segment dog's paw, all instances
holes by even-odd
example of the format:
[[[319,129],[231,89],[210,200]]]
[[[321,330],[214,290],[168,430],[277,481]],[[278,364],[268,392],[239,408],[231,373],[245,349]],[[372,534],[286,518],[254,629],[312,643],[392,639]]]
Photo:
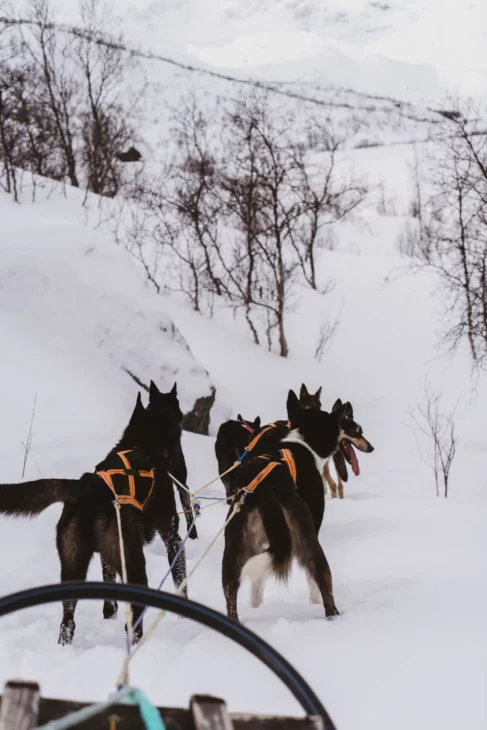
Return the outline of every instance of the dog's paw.
[[[143,634],[143,627],[141,622],[133,631],[132,636],[132,645],[134,646],[138,644],[142,638]],[[125,626],[125,631],[128,635],[128,628],[126,623]]]
[[[325,608],[325,614],[328,619],[332,619],[335,617],[340,616],[340,613],[336,607],[337,606],[332,606],[334,607]]]
[[[103,619],[109,619],[114,620],[117,618],[118,606],[118,602],[109,601],[105,601],[103,608]]]
[[[73,639],[75,628],[75,624],[74,620],[70,619],[66,623],[62,623],[60,628],[60,632],[58,640],[58,644],[65,646],[70,645]]]

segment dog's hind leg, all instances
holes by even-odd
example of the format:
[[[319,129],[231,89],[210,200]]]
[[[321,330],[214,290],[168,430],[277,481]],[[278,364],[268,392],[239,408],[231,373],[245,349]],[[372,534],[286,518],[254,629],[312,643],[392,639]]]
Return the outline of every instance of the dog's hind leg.
[[[148,585],[142,535],[140,526],[129,511],[132,507],[121,507],[121,522],[127,582],[132,584],[144,586]],[[117,523],[113,520],[105,529],[100,547],[102,558],[106,564],[123,578],[122,565],[119,543],[119,536]],[[140,606],[131,605],[132,625],[134,627],[144,608]],[[141,621],[133,631],[133,644],[138,643],[144,633]],[[126,632],[128,627],[125,625]]]
[[[309,600],[311,604],[319,604],[321,601],[321,593],[319,588],[317,584],[314,579],[308,571],[306,571],[307,580],[308,584],[309,592]]]
[[[315,545],[312,546],[311,553],[303,566],[310,573],[310,577],[315,583],[323,601],[326,617],[332,617],[340,614],[335,604],[333,593],[332,577],[328,562],[319,542],[317,539]]]
[[[182,541],[178,532],[178,521],[177,515],[158,529],[166,547],[169,562],[174,585],[177,590],[186,578],[186,560],[184,547],[182,547]],[[181,594],[187,597],[188,594],[186,585]]]
[[[243,530],[244,522],[241,513],[235,516],[227,526],[224,537],[225,542],[222,565],[222,585],[226,603],[227,615],[236,621],[239,621],[237,607],[238,592],[240,587],[242,570],[248,556],[245,554]]]
[[[63,513],[57,527],[57,547],[61,565],[61,582],[76,580],[81,581],[86,579],[88,569],[94,550],[92,535],[83,529],[84,524],[75,516],[70,519]],[[75,630],[75,624],[74,617],[77,601],[64,601],[63,606],[63,613],[58,642],[62,645],[71,644]]]
[[[288,499],[287,512],[293,539],[293,554],[309,576],[308,580],[310,585],[310,600],[311,598],[311,580],[315,583],[321,595],[327,617],[339,615],[333,596],[332,576],[327,560],[316,533],[313,529],[312,517],[306,504],[296,495],[292,499]]]
[[[251,596],[250,605],[255,608],[259,607],[263,601],[264,592],[266,580],[266,576],[261,574],[252,579],[251,586]]]
[[[241,578],[248,577],[251,582],[251,596],[250,605],[255,608],[261,606],[263,599],[265,586],[272,572],[272,558],[268,550],[253,556],[244,564],[241,574]]]
[[[145,557],[143,551],[142,540],[131,542],[129,548],[126,552],[127,581],[137,585],[148,586]],[[135,626],[144,608],[136,605],[132,605],[132,626],[134,627],[133,634],[133,644],[137,644],[142,637],[143,633],[143,627],[142,620],[135,628]],[[125,629],[127,632],[127,625]]]
[[[103,556],[101,556],[101,561],[103,581],[109,583],[116,583],[116,572],[105,560]],[[118,611],[118,602],[105,600],[103,607],[103,615],[104,619],[116,619]]]

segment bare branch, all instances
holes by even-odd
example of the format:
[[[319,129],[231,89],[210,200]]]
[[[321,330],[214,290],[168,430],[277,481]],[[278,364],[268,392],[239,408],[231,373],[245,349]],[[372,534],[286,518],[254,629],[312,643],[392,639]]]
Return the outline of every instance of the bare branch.
[[[456,408],[450,413],[441,412],[441,397],[439,393],[433,391],[430,383],[426,380],[423,386],[424,396],[424,402],[409,413],[412,421],[420,459],[433,471],[437,496],[440,496],[440,481],[443,486],[443,496],[447,499],[449,491],[450,475],[452,463],[456,454],[457,445],[454,418]],[[419,439],[420,434],[423,438]]]
[[[22,472],[21,476],[22,480],[24,477],[27,464],[32,444],[33,436],[33,425],[36,411],[37,393],[36,393],[34,398],[34,402],[32,411],[31,418],[28,435],[25,445],[23,442],[24,450],[24,455]]]

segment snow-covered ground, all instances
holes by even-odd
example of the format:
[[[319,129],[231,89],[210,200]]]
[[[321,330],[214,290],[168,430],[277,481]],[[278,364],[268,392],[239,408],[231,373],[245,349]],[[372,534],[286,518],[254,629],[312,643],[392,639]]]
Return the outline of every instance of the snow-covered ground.
[[[471,396],[468,359],[462,352],[451,362],[436,357],[438,322],[431,277],[405,277],[383,288],[383,278],[402,262],[394,252],[394,233],[400,224],[369,211],[368,218],[343,227],[337,250],[323,253],[320,271],[338,282],[325,307],[343,311],[336,338],[321,364],[311,359],[325,302],[319,295],[297,290],[297,309],[289,316],[290,359],[284,360],[255,347],[239,324],[223,311],[213,320],[203,319],[176,297],[159,297],[144,286],[141,272],[131,266],[126,253],[83,225],[83,216],[70,198],[53,195],[42,204],[16,206],[5,196],[0,197],[2,227],[1,292],[2,386],[0,390],[0,412],[8,415],[0,422],[2,481],[19,481],[33,400],[37,392],[32,448],[25,477],[75,475],[93,466],[117,438],[128,417],[137,388],[120,367],[138,367],[165,387],[166,339],[157,331],[157,322],[173,321],[198,365],[190,376],[185,358],[177,367],[182,399],[201,387],[204,369],[218,390],[211,431],[226,417],[238,412],[265,420],[283,416],[287,390],[307,381],[311,389],[322,384],[325,405],[330,406],[337,396],[352,400],[357,418],[377,451],[361,457],[362,474],[347,483],[345,501],[328,501],[321,539],[332,567],[340,619],[327,623],[320,607],[308,605],[305,579],[297,570],[287,589],[270,583],[263,608],[247,608],[247,586],[241,592],[241,619],[293,662],[321,696],[339,728],[442,727],[454,730],[462,725],[472,730],[484,726],[487,634],[485,452],[482,430],[486,383],[479,381],[476,397]],[[222,638],[188,622],[168,616],[134,662],[132,679],[158,703],[185,704],[191,691],[208,691],[225,697],[232,709],[297,713],[297,704],[257,662]],[[44,695],[102,699],[113,687],[124,649],[123,615],[115,623],[102,621],[100,604],[79,605],[75,643],[68,649],[56,645],[60,606],[49,606],[1,620],[0,679],[21,675],[41,680]],[[406,412],[420,400],[420,379],[427,373],[453,404],[461,396],[458,413],[459,449],[449,501],[436,499],[431,474],[417,458]],[[33,522],[1,518],[2,593],[59,579],[54,530],[61,507],[55,506]],[[220,580],[221,538],[190,583],[191,597],[224,611]],[[213,438],[184,434],[190,484],[195,487],[216,475]],[[188,563],[192,566],[221,525],[227,508],[220,503],[204,511],[199,523],[200,540],[188,544]],[[157,585],[168,563],[161,542],[146,549],[151,586]],[[89,576],[100,578],[99,562],[93,561]],[[222,496],[219,483],[209,488],[208,495]],[[361,227],[375,232],[362,240]]]
[[[487,722],[487,580],[486,377],[472,381],[468,355],[462,350],[452,359],[438,349],[442,325],[434,275],[406,275],[385,285],[385,279],[406,261],[398,256],[397,239],[407,222],[412,191],[413,140],[420,159],[439,118],[431,109],[447,90],[483,95],[485,84],[485,2],[331,0],[255,1],[224,0],[118,0],[116,9],[132,46],[202,68],[201,73],[149,59],[130,80],[132,87],[145,77],[154,85],[140,119],[143,154],[152,160],[167,132],[169,110],[187,90],[195,90],[208,111],[243,88],[212,73],[258,78],[301,98],[280,97],[290,108],[330,119],[341,131],[360,110],[365,124],[353,142],[384,145],[343,152],[357,171],[382,188],[382,203],[375,196],[354,220],[335,226],[336,247],[321,254],[319,277],[337,281],[328,297],[296,287],[286,329],[292,355],[285,360],[252,345],[243,324],[219,308],[211,321],[195,314],[179,296],[157,296],[144,282],[143,273],[122,248],[116,247],[76,193],[38,192],[38,202],[16,205],[0,192],[0,481],[19,481],[33,404],[36,397],[33,440],[25,476],[75,476],[93,466],[116,441],[129,416],[138,388],[122,368],[168,389],[176,378],[184,408],[216,386],[210,437],[183,435],[192,488],[215,476],[214,436],[220,422],[240,411],[245,417],[283,418],[288,388],[322,386],[325,408],[338,397],[349,399],[376,452],[360,457],[362,475],[347,482],[344,501],[328,501],[320,538],[332,567],[340,619],[327,623],[319,606],[309,606],[305,579],[297,570],[287,588],[270,583],[261,609],[248,608],[246,586],[241,593],[241,616],[245,624],[268,640],[300,670],[320,696],[340,730],[482,729]],[[190,693],[207,691],[226,698],[232,710],[298,713],[297,704],[260,664],[220,636],[169,615],[134,661],[132,680],[160,704],[186,705]],[[73,647],[57,647],[60,606],[27,611],[0,621],[0,682],[15,675],[41,680],[43,695],[96,700],[111,692],[124,654],[123,610],[115,623],[101,620],[101,605],[80,604]],[[0,519],[1,579],[3,594],[59,579],[54,527],[62,508],[54,506],[34,521]],[[458,453],[452,470],[450,499],[436,499],[431,471],[419,460],[408,411],[422,400],[422,382],[427,375],[449,409],[457,404]],[[220,572],[223,546],[221,538],[190,583],[190,597],[224,611]],[[188,542],[187,556],[191,568],[221,526],[227,508],[219,503],[204,511],[199,521],[199,540]],[[313,358],[321,322],[341,312],[339,329],[321,364]],[[163,545],[157,541],[146,550],[151,587],[157,584],[168,566]],[[76,23],[75,0],[54,0],[61,20]],[[101,578],[98,561],[92,562],[89,578]],[[222,496],[219,483],[208,488],[208,495]]]

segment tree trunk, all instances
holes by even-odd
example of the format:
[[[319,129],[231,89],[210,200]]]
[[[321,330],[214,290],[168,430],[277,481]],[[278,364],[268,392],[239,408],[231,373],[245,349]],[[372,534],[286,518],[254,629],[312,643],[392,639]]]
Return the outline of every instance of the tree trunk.
[[[284,357],[288,357],[289,351],[287,341],[285,334],[283,316],[280,312],[278,322],[279,336],[280,356]]]

